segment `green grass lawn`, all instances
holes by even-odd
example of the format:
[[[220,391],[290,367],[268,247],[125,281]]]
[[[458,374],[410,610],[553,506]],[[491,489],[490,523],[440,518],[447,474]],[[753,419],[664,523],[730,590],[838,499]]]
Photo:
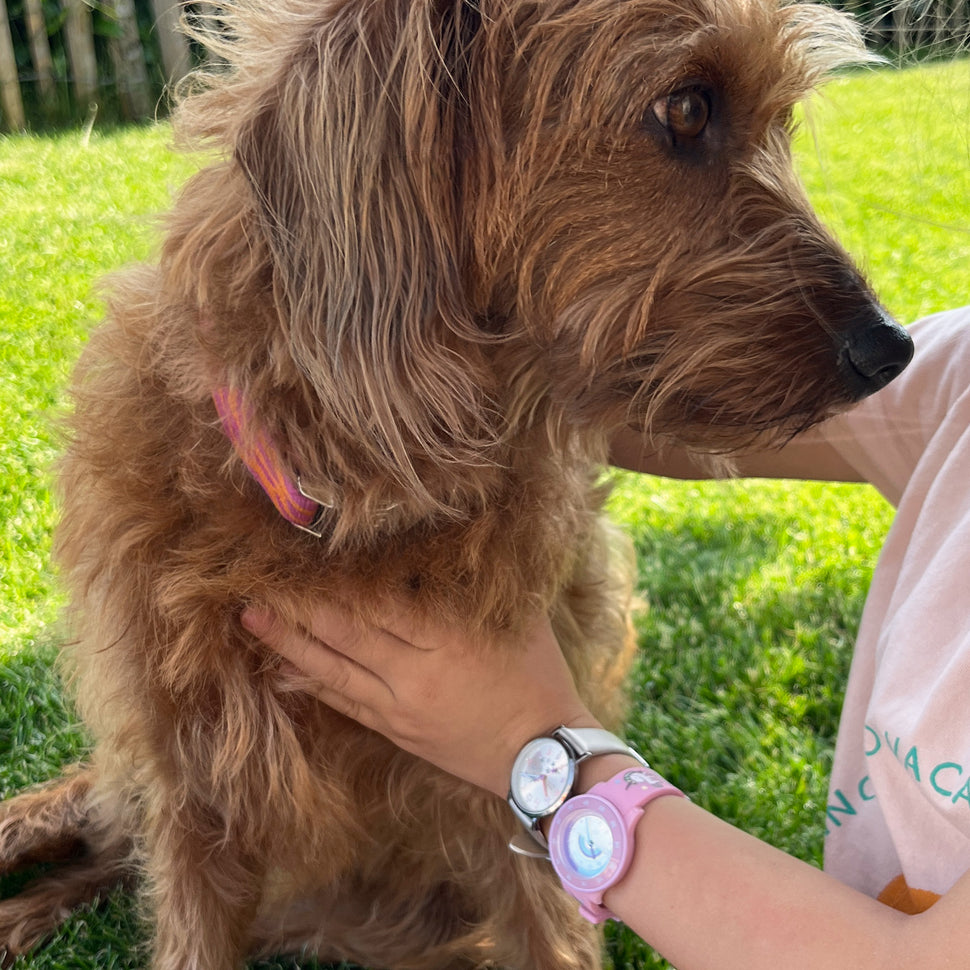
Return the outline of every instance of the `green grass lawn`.
[[[868,487],[770,483],[674,483],[620,474],[611,510],[635,538],[649,611],[640,617],[641,649],[628,737],[706,808],[804,859],[820,861],[827,776],[853,637],[869,578],[892,511]],[[57,645],[59,600],[49,563],[50,535],[55,516],[49,489],[49,465],[57,450],[55,423],[71,362],[100,311],[95,281],[106,271],[152,251],[152,218],[192,166],[168,153],[165,126],[42,138],[21,135],[0,140],[0,364],[0,796],[52,774],[83,751],[84,741],[65,704],[50,665]],[[970,62],[947,65],[857,75],[830,85],[798,143],[799,167],[823,216],[870,274],[887,305],[902,321],[965,302],[970,252]],[[50,946],[17,965],[32,970],[128,968],[139,965],[139,933],[129,902],[117,894],[100,912],[77,915]],[[614,970],[667,966],[624,930],[609,930]],[[286,961],[262,968],[297,966]]]

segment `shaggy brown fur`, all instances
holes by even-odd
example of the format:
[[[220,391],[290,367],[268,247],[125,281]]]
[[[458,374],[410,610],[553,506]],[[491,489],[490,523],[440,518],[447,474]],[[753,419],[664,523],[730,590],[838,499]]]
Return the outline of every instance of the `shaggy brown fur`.
[[[188,143],[220,153],[180,193],[157,265],[132,269],[114,280],[108,323],[93,336],[77,375],[73,441],[63,461],[60,558],[73,593],[77,638],[66,652],[81,715],[96,741],[90,769],[48,790],[7,803],[0,816],[0,868],[81,842],[91,854],[76,861],[92,890],[116,875],[131,836],[153,926],[155,970],[230,970],[250,951],[304,951],[402,969],[478,965],[565,970],[597,966],[600,945],[545,863],[513,856],[505,846],[516,825],[505,804],[439,773],[307,697],[238,622],[245,603],[265,604],[295,622],[323,595],[366,615],[386,593],[409,594],[417,611],[465,623],[488,649],[506,649],[531,609],[547,608],[588,703],[613,724],[622,716],[622,680],[631,656],[629,557],[601,518],[597,475],[616,430],[634,428],[657,448],[668,442],[719,455],[791,436],[888,381],[905,363],[909,347],[807,205],[789,167],[792,107],[828,70],[861,54],[853,27],[830,9],[732,0],[233,0],[224,39],[213,42],[231,66],[181,105],[176,128]],[[281,520],[220,431],[210,392],[221,383],[242,390],[309,490],[334,504],[319,540]],[[15,953],[40,937],[77,894],[51,877],[31,895],[0,904],[0,943]],[[47,830],[28,824],[45,797]]]

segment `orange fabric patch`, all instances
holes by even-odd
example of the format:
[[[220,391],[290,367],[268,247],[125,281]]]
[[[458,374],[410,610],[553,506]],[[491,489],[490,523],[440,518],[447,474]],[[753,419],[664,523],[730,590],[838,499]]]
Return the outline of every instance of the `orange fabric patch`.
[[[887,885],[878,897],[878,901],[908,915],[915,915],[926,911],[940,898],[939,894],[926,890],[910,888],[906,882],[904,875],[900,874]]]

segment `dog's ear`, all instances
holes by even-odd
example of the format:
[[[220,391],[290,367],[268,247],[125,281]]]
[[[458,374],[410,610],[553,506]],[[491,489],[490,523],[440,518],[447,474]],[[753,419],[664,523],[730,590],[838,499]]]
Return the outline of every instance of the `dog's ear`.
[[[495,436],[493,409],[487,406],[489,380],[481,343],[488,338],[479,327],[462,278],[466,232],[459,224],[467,105],[462,88],[472,61],[480,14],[465,0],[354,0],[341,4],[329,21],[304,34],[249,123],[238,132],[234,156],[252,188],[257,227],[272,252],[275,298],[294,358],[328,413],[394,465],[409,489],[415,487],[415,455],[438,466],[480,460]]]

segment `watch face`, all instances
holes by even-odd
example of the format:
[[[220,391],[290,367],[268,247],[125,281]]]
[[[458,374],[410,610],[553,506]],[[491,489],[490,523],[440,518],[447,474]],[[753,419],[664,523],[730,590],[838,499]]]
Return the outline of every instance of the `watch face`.
[[[577,892],[589,892],[605,889],[618,878],[627,861],[628,838],[622,817],[614,806],[598,796],[583,795],[571,799],[556,815],[550,835],[550,853],[554,868],[566,887]]]
[[[578,815],[569,822],[564,838],[564,850],[571,868],[582,878],[592,878],[601,874],[607,867],[613,856],[614,840],[610,827],[603,817],[593,812]]]
[[[574,773],[574,764],[563,745],[553,738],[538,738],[526,745],[519,754],[513,766],[511,786],[511,793],[516,803],[526,814],[537,817],[548,814],[561,804],[572,788]]]

